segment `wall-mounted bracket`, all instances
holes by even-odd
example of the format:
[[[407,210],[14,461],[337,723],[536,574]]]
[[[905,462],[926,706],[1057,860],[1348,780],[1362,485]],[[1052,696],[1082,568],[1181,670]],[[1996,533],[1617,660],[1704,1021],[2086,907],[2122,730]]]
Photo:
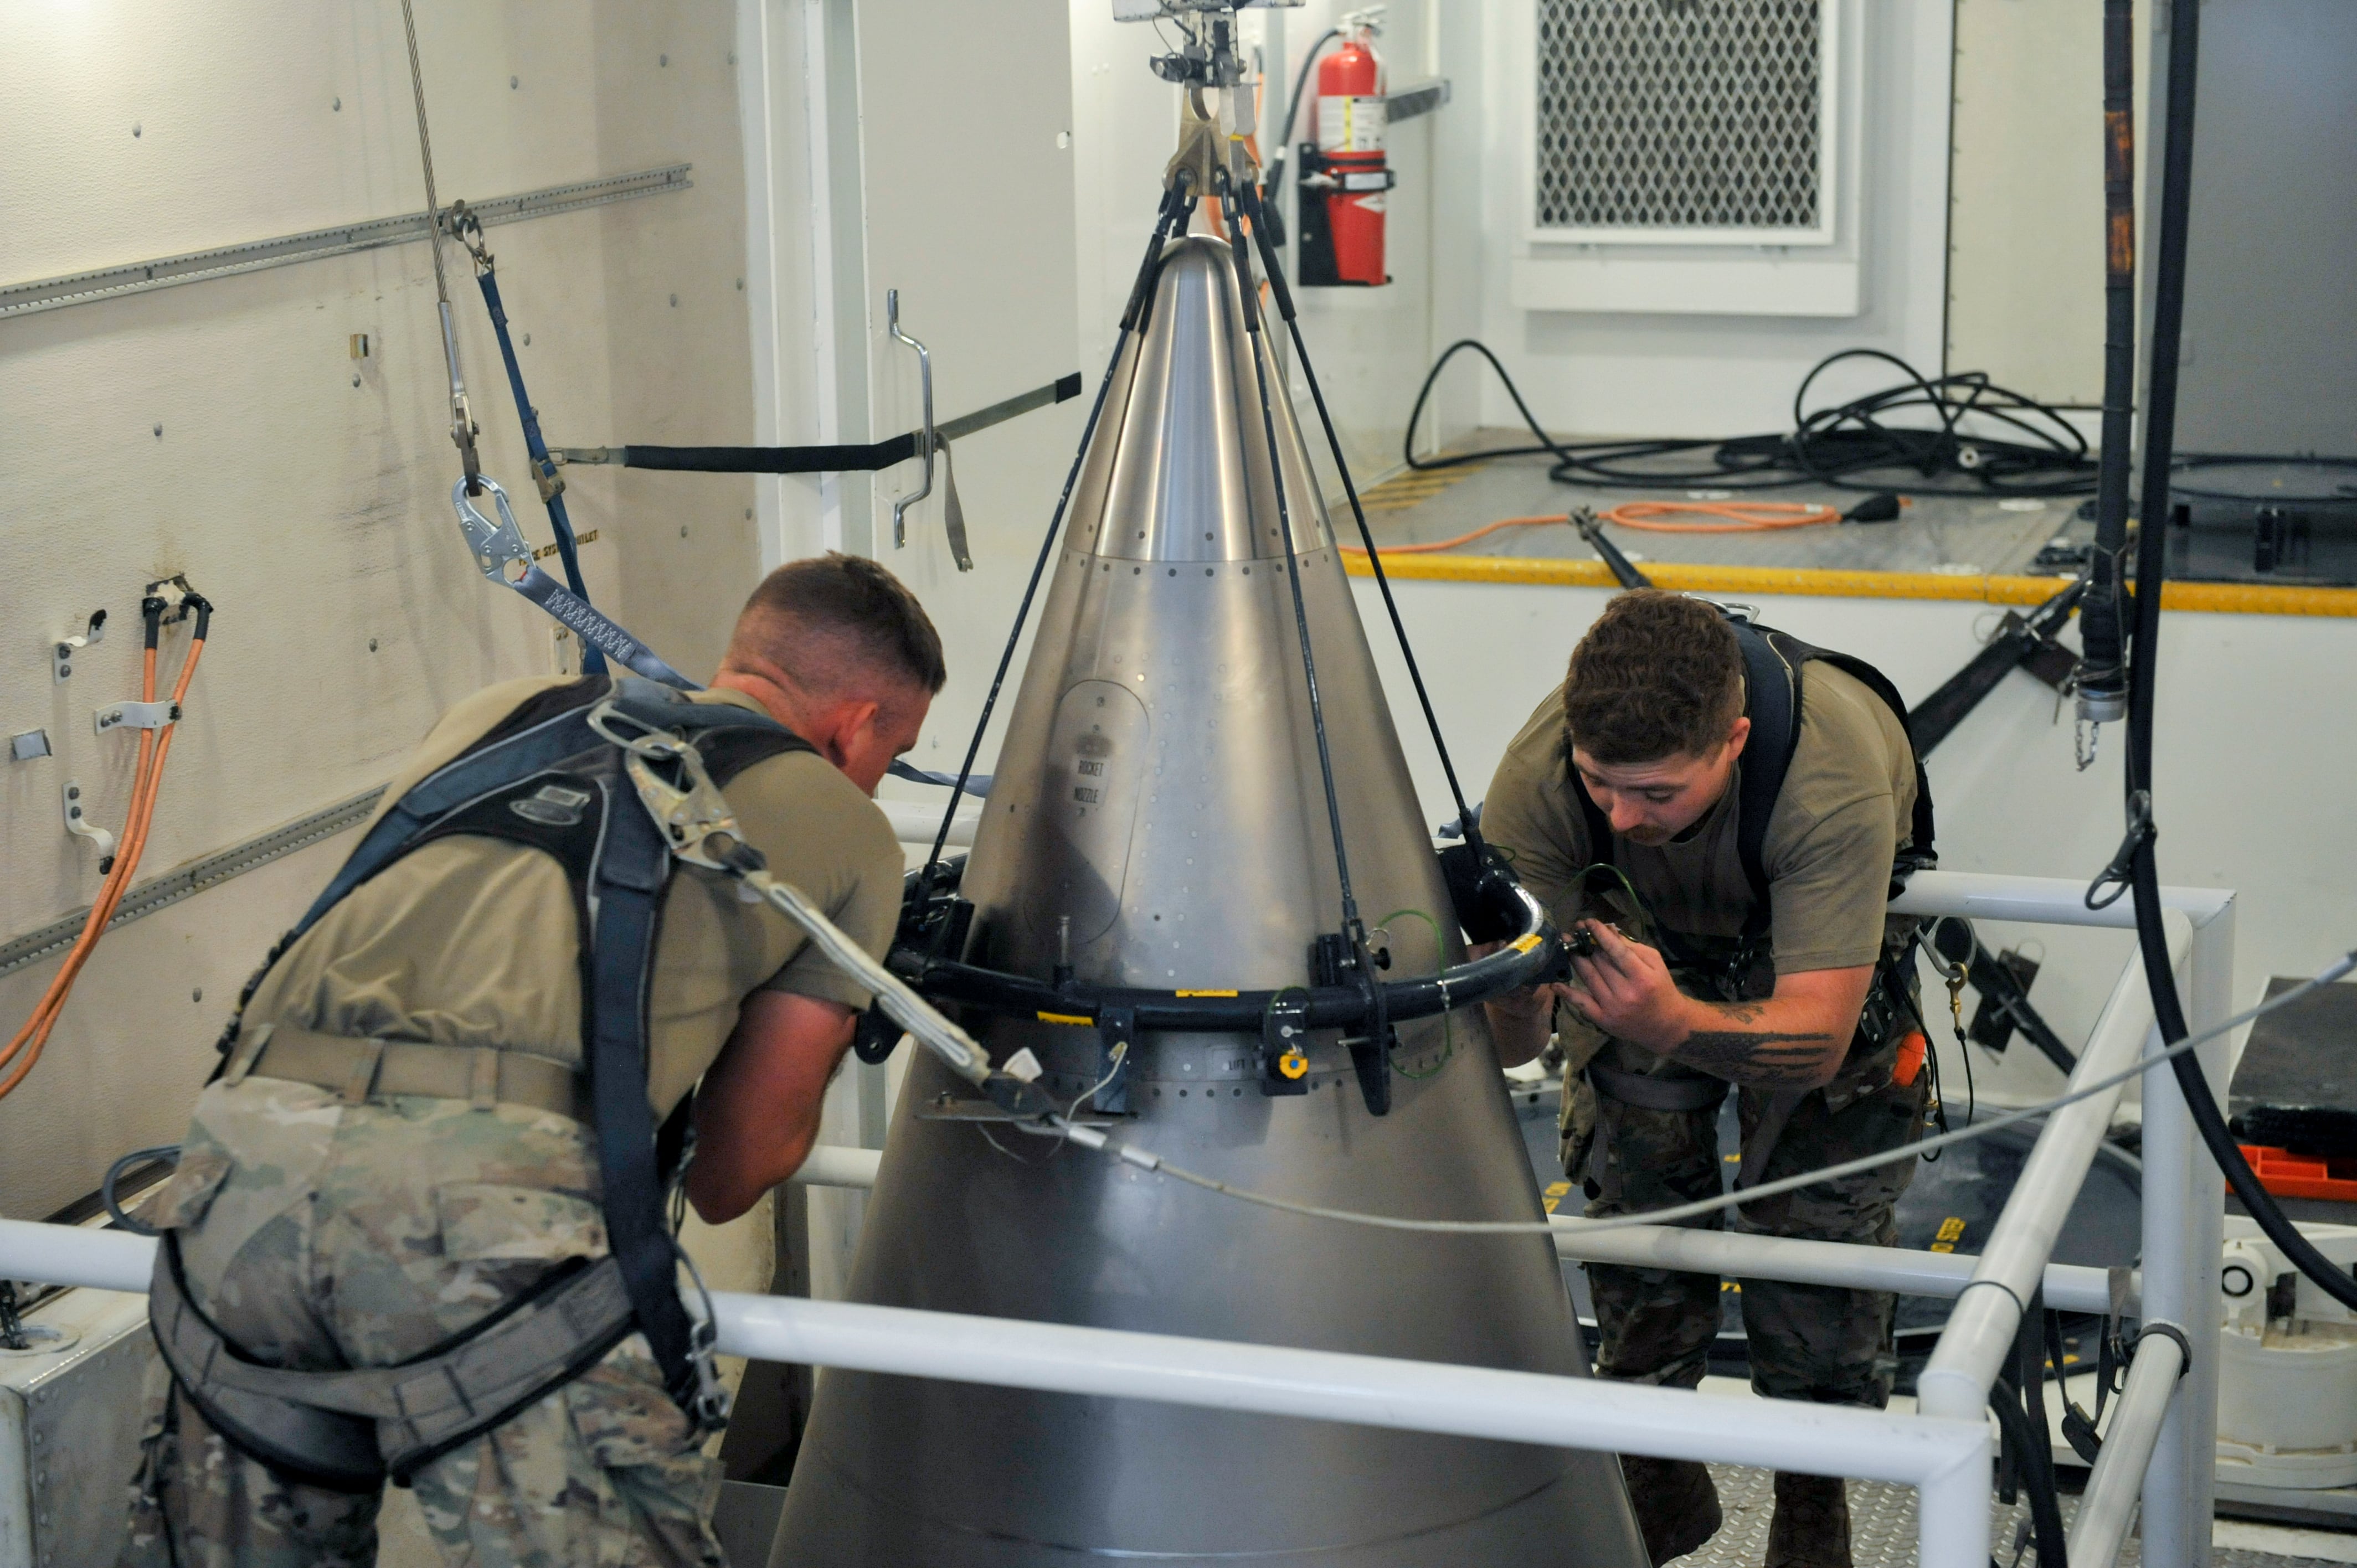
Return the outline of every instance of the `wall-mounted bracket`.
[[[52,646],[53,682],[61,682],[71,676],[74,657],[85,649],[102,641],[107,611],[101,609],[92,612],[81,635],[58,640]]]
[[[888,289],[887,304],[889,336],[915,350],[919,358],[922,419],[918,451],[923,464],[921,487],[914,493],[896,499],[892,504],[892,525],[895,548],[906,546],[905,513],[909,507],[930,496],[933,489],[936,445],[931,371],[929,349],[923,343],[905,332],[900,326],[898,289]]]
[[[100,856],[99,870],[102,875],[112,871],[116,839],[113,833],[90,822],[87,818],[82,802],[82,792],[77,781],[69,779],[60,788],[66,830],[73,836],[90,841]]]
[[[178,706],[168,701],[153,702],[124,702],[99,707],[94,713],[94,729],[102,735],[119,729],[160,729],[179,718]]]

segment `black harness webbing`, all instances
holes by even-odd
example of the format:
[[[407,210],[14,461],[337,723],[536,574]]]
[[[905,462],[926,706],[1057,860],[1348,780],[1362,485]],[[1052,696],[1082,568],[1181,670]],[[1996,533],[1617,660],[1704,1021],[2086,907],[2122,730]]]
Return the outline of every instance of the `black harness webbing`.
[[[584,1041],[609,1248],[637,1326],[645,1334],[671,1395],[693,1414],[698,1385],[692,1326],[676,1286],[676,1251],[663,1219],[663,1182],[648,1090],[648,1004],[662,903],[674,861],[620,765],[620,750],[588,726],[588,711],[611,692],[616,706],[653,727],[680,732],[698,746],[716,782],[767,757],[815,748],[767,716],[728,704],[697,704],[657,682],[625,676],[618,682],[592,676],[537,694],[513,711],[472,747],[407,791],[368,834],[273,956],[283,953],[340,900],[385,868],[427,843],[458,834],[490,836],[548,854],[563,865],[575,892],[581,933]],[[444,1449],[495,1423],[503,1414],[436,1440]],[[457,1356],[465,1340],[444,1348]]]

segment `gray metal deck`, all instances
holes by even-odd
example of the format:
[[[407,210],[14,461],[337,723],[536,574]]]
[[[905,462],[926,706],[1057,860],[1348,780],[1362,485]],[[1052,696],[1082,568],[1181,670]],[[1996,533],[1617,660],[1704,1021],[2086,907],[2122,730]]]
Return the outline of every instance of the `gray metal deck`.
[[[2080,496],[2007,499],[1974,496],[1917,498],[1893,523],[1839,524],[1755,533],[1676,534],[1613,529],[1610,535],[1634,559],[1744,565],[1904,572],[2027,574],[2039,549],[2059,535],[2082,544],[2093,538],[2093,523],[2073,521]],[[1583,503],[1602,510],[1623,500],[1675,499],[1704,492],[1671,490],[1614,491],[1556,484],[1546,477],[1551,459],[1523,456],[1438,472],[1404,474],[1369,493],[1369,519],[1380,544],[1416,543],[1448,538],[1500,518],[1564,513]],[[1569,527],[1508,530],[1465,547],[1462,553],[1593,559],[1592,553]],[[1867,493],[1815,484],[1711,497],[1715,499],[1821,502],[1847,511]],[[1486,430],[1467,446],[1527,444],[1526,432]]]

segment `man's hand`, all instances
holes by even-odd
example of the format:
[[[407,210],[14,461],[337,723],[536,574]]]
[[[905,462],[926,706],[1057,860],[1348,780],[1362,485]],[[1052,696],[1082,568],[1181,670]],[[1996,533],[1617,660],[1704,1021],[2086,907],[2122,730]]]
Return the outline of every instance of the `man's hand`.
[[[715,1225],[736,1218],[751,1208],[764,1192],[786,1179],[802,1165],[816,1137],[825,1088],[852,1038],[856,1015],[842,1004],[764,990],[746,998],[736,1031],[700,1084],[693,1113],[697,1146],[686,1175],[686,1192],[700,1217]]]
[[[1574,957],[1566,997],[1592,1024],[1615,1036],[1728,1081],[1772,1090],[1815,1088],[1832,1080],[1855,1034],[1873,972],[1873,965],[1779,975],[1773,995],[1760,1002],[1714,1004],[1698,1001],[1678,992],[1658,950],[1625,939],[1610,926],[1589,919],[1579,924],[1592,935],[1599,950],[1592,957]]]
[[[1571,980],[1564,988],[1566,997],[1588,1021],[1608,1034],[1663,1055],[1671,1055],[1691,1028],[1690,1000],[1678,991],[1660,953],[1653,948],[1629,940],[1609,923],[1587,918],[1574,928],[1587,933],[1597,945],[1594,956],[1571,958]]]
[[[1555,1010],[1566,989],[1557,983],[1540,983],[1489,999],[1485,1004],[1500,1068],[1512,1068],[1535,1058],[1543,1051],[1552,1032]],[[1503,942],[1484,942],[1469,946],[1468,959],[1480,959],[1502,949]]]

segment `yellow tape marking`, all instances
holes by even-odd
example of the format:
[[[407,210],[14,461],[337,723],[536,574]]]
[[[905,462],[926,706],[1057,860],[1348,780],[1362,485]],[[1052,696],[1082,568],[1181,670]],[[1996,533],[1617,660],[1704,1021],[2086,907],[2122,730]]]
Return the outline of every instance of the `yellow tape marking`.
[[[1648,561],[1642,569],[1657,586],[1682,592],[1963,601],[2026,607],[2041,603],[2068,585],[2067,577],[1945,574],[1720,565]],[[1394,579],[1613,588],[1618,585],[1602,562],[1584,559],[1431,554],[1387,556],[1384,571]],[[2174,611],[2357,618],[2357,589],[2251,584],[2170,582],[2164,588],[2163,607]],[[1353,577],[1372,575],[1364,553],[1344,553],[1344,568]]]
[[[1526,953],[1534,949],[1539,944],[1540,939],[1536,933],[1527,933],[1511,944],[1512,950],[1518,953]]]
[[[1232,989],[1226,990],[1181,990],[1175,992],[1174,995],[1179,998],[1197,998],[1235,997],[1239,994],[1238,991]]]
[[[1057,1025],[1089,1026],[1093,1026],[1094,1020],[1085,1015],[1066,1015],[1040,1011],[1036,1015],[1040,1022]]]

